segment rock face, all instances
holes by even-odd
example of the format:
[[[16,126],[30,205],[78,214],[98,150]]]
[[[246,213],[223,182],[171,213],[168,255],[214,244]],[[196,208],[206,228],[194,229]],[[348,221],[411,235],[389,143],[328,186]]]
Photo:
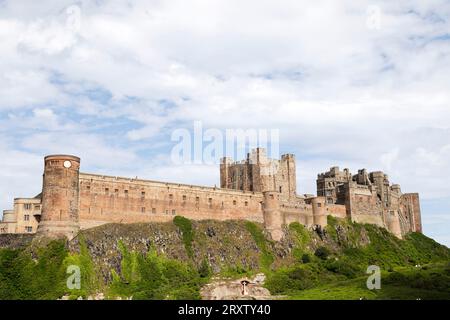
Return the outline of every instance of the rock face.
[[[15,249],[24,247],[30,244],[34,236],[33,234],[0,234],[0,248],[6,248]]]
[[[213,279],[212,282],[204,286],[201,291],[202,299],[207,300],[264,300],[273,298],[268,290],[263,287],[265,279],[265,275],[261,273],[251,279],[246,277],[240,278],[242,279],[233,280]]]
[[[83,231],[69,243],[69,249],[77,253],[82,238],[85,242],[96,266],[100,268],[103,277],[106,282],[111,281],[111,270],[120,271],[121,261],[121,253],[119,249],[119,240],[130,250],[142,253],[146,253],[152,248],[170,258],[185,261],[191,261],[199,267],[205,259],[214,273],[219,272],[230,266],[236,266],[248,270],[256,270],[259,265],[259,249],[252,236],[245,227],[245,221],[234,220],[224,221],[205,220],[203,221],[192,221],[194,236],[192,244],[193,256],[191,260],[187,255],[181,231],[172,223],[109,224]]]

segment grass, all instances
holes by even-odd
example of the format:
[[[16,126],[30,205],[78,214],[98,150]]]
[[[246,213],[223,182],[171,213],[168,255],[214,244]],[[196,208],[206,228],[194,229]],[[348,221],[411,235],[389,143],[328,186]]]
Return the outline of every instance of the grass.
[[[253,264],[245,264],[245,260],[232,259],[233,263],[222,261],[219,276],[234,278],[253,275],[258,272],[264,272],[267,277],[265,286],[275,295],[281,295],[294,299],[450,299],[450,250],[422,234],[412,233],[399,240],[384,229],[371,225],[363,225],[330,217],[326,231],[327,238],[323,241],[314,232],[297,223],[290,224],[288,230],[290,235],[284,244],[273,243],[266,239],[261,225],[246,221],[242,225],[248,233],[245,238],[246,252],[252,255]],[[208,258],[215,251],[206,248],[207,242],[197,242],[202,233],[197,234],[194,253],[193,243],[195,235],[191,220],[178,216],[172,221],[182,234],[181,252],[185,249],[189,259],[177,260],[158,253],[152,246],[147,252],[129,250],[122,242],[118,241],[120,265],[115,264],[111,274],[111,282],[105,282],[83,238],[79,238],[79,252],[69,252],[64,241],[52,241],[45,247],[27,247],[23,249],[0,249],[0,299],[56,299],[68,294],[71,298],[86,297],[97,292],[104,292],[108,298],[131,296],[135,299],[200,299],[200,287],[208,282],[213,274]],[[367,277],[366,270],[369,265],[378,265],[382,271],[381,290],[368,290],[366,286]],[[81,289],[67,289],[67,267],[72,265],[79,266],[81,273]],[[228,249],[232,246],[242,246],[238,241],[225,232],[219,242]],[[247,239],[253,239],[257,249],[252,242]]]
[[[194,238],[194,234],[192,226],[192,222],[188,219],[184,217],[180,216],[175,216],[173,220],[173,223],[178,227],[182,234],[183,240],[183,241],[188,257],[193,258],[193,254],[192,243]]]
[[[267,246],[267,241],[262,231],[261,227],[252,222],[248,221],[246,223],[246,228],[253,238],[260,251],[260,267],[262,271],[268,272],[271,266],[274,261],[274,258],[272,254],[269,250]]]
[[[107,294],[109,298],[118,297],[131,297],[135,300],[158,300],[181,299],[195,300],[200,299],[200,286],[209,280],[209,271],[202,270],[198,271],[190,264],[176,260],[170,259],[163,255],[157,254],[156,250],[152,249],[145,255],[133,251],[129,251],[122,243],[120,249],[122,256],[120,273],[112,269],[113,280]]]
[[[27,299],[36,300],[55,299],[65,293],[65,275],[64,260],[68,254],[64,241],[52,241],[45,247],[36,249],[33,253],[30,248],[13,250],[11,249],[0,249],[0,300],[14,300]]]

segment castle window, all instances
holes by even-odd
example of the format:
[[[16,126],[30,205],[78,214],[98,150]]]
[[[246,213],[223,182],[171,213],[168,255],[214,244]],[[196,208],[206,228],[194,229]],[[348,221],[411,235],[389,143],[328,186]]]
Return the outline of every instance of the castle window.
[[[183,195],[182,199],[183,197],[183,201],[186,201],[186,195]]]
[[[172,200],[173,198],[173,194],[169,194],[169,199]]]
[[[90,191],[90,186],[88,184],[86,187],[87,191]]]
[[[212,198],[209,198],[208,201],[209,204],[212,204]]]
[[[141,193],[141,197],[144,198],[145,197],[145,193],[143,190]]]
[[[26,210],[30,210],[31,208],[31,204],[24,204],[24,209]]]
[[[199,201],[199,197],[196,197],[196,201],[198,204]]]
[[[105,194],[107,194],[108,196],[109,192],[109,188],[105,188]]]
[[[169,214],[169,210],[165,210],[165,213],[168,214]]]
[[[236,205],[237,204],[236,200],[233,200],[233,205]]]
[[[30,219],[30,215],[24,215],[24,221],[29,221]]]
[[[270,194],[270,199],[274,199],[274,195],[272,194]]]
[[[119,193],[119,190],[117,189],[116,188],[114,192],[117,194]]]
[[[280,185],[279,190],[280,194],[282,191],[282,187]]]
[[[152,213],[155,214],[156,214],[156,208],[152,208]]]
[[[31,233],[32,231],[32,227],[30,226],[26,226],[25,229],[26,232]]]
[[[173,209],[172,211],[172,215],[175,215],[176,214],[176,210]]]
[[[145,213],[145,207],[141,207],[141,212],[144,213]]]
[[[124,190],[124,193],[127,198],[128,196],[128,190]]]
[[[318,207],[322,207],[322,204],[320,203],[317,204]]]
[[[248,201],[245,201],[245,206],[248,206]]]

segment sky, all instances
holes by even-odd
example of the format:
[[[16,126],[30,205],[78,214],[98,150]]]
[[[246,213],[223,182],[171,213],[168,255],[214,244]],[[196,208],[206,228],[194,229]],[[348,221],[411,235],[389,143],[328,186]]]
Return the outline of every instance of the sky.
[[[86,172],[206,185],[219,185],[219,165],[203,162],[175,163],[171,155],[176,144],[172,134],[182,128],[192,132],[196,122],[204,128],[224,132],[229,129],[279,130],[279,152],[296,154],[298,194],[314,193],[317,174],[333,166],[350,169],[354,173],[361,168],[386,171],[392,182],[400,184],[403,192],[420,192],[424,233],[450,247],[450,184],[445,180],[450,169],[450,6],[449,0],[407,1],[298,1],[236,0],[106,1],[48,1],[0,0],[0,209],[11,209],[13,197],[30,197],[39,193],[42,186],[43,158],[46,154],[65,153],[81,156],[81,170]]]

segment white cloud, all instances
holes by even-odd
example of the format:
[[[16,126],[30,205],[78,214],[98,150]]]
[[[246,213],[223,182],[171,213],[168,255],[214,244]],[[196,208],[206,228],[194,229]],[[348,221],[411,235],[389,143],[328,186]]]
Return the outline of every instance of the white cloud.
[[[81,14],[76,17],[72,1],[28,3],[7,0],[0,4],[0,106],[3,137],[11,142],[4,151],[13,157],[42,155],[51,152],[69,152],[81,155],[87,167],[116,173],[138,171],[142,162],[151,163],[158,171],[142,166],[162,179],[166,171],[169,179],[171,173],[210,184],[212,171],[188,167],[181,171],[165,169],[169,164],[161,158],[163,165],[148,158],[170,156],[170,130],[176,126],[191,127],[193,120],[202,120],[205,128],[281,128],[280,147],[297,154],[300,192],[315,192],[314,175],[334,164],[354,170],[363,167],[387,170],[393,181],[401,184],[404,191],[418,191],[425,200],[450,196],[450,187],[442,183],[442,173],[450,170],[448,156],[450,112],[450,94],[447,87],[450,82],[450,4],[444,0],[418,1],[309,1],[236,1],[172,1],[133,1],[76,2]],[[381,12],[379,28],[367,28],[367,7],[377,5]]]

